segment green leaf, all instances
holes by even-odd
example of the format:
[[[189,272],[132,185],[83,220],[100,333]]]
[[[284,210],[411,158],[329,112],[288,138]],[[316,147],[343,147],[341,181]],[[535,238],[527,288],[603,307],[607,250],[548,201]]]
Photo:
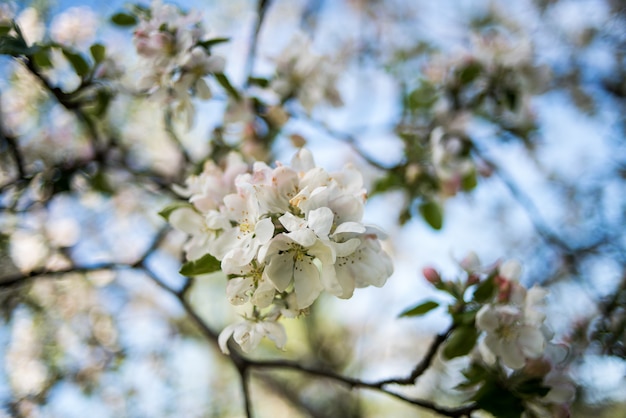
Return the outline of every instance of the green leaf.
[[[536,397],[540,398],[545,396],[550,390],[550,388],[544,385],[542,377],[537,377],[526,380],[514,388],[514,392],[527,396]]]
[[[499,418],[520,418],[525,409],[521,400],[513,394],[505,387],[495,381],[491,380],[486,382],[472,398],[480,408]]]
[[[169,218],[173,212],[179,209],[184,208],[189,208],[193,209],[193,207],[189,202],[183,201],[178,201],[172,203],[168,205],[159,212],[158,213],[159,215],[169,222]]]
[[[34,62],[36,66],[43,69],[46,68],[51,68],[53,65],[50,59],[49,53],[50,49],[48,48],[42,48],[35,52],[32,57]]]
[[[111,22],[119,26],[125,27],[128,26],[132,26],[136,24],[137,24],[137,18],[133,15],[121,12],[119,12],[110,17]]]
[[[433,229],[438,230],[442,229],[443,219],[443,210],[441,206],[437,203],[433,201],[427,201],[422,203],[419,207],[419,211],[423,218]]]
[[[468,354],[475,346],[478,336],[478,332],[474,326],[462,326],[453,330],[447,341],[443,351],[443,354],[446,359],[450,359]]]
[[[473,169],[463,177],[461,181],[461,186],[462,190],[466,191],[470,191],[474,189],[477,185],[477,175],[476,170]]]
[[[0,54],[14,56],[26,55],[30,55],[36,52],[40,48],[36,47],[28,47],[23,39],[9,36],[2,36],[0,39]]]
[[[212,273],[221,270],[221,264],[219,260],[218,260],[210,254],[206,254],[199,259],[187,262],[188,263],[183,264],[179,272],[181,274],[185,276],[193,276]]]
[[[473,327],[475,322],[475,318],[478,310],[473,309],[475,310],[471,310],[455,313],[452,314],[455,324],[471,326]]]
[[[70,63],[78,76],[82,78],[90,71],[90,67],[87,61],[79,54],[68,50],[64,48],[62,50],[63,54]]]
[[[466,388],[474,386],[479,383],[487,379],[489,372],[485,367],[477,363],[472,363],[468,368],[462,371],[463,376],[468,380],[461,383],[456,387],[462,388]]]
[[[265,78],[257,77],[249,77],[248,80],[249,84],[258,86],[262,88],[265,88],[269,86],[269,80]]]
[[[421,316],[438,307],[440,303],[433,301],[427,301],[412,308],[407,309],[400,314],[399,313],[399,317],[408,317]]]
[[[493,277],[490,277],[485,280],[479,284],[474,293],[473,298],[476,302],[481,303],[486,303],[492,299],[495,293],[496,289],[495,283]]]
[[[206,49],[209,53],[212,47],[221,43],[229,42],[231,38],[213,38],[215,39],[211,39],[204,41],[198,42],[197,45],[202,47]]]
[[[106,47],[100,44],[94,44],[90,47],[90,51],[93,58],[96,63],[98,63],[102,62],[105,58],[106,52]]]
[[[481,73],[483,69],[482,65],[476,61],[471,61],[465,66],[457,70],[457,75],[459,80],[462,84],[466,84],[470,83],[476,79]]]
[[[8,25],[3,23],[4,24],[0,24],[0,36],[4,36],[8,34],[11,30],[13,25],[9,24]]]
[[[232,85],[227,77],[222,73],[216,73],[215,75],[216,79],[222,87],[226,90],[229,95],[237,100],[241,100],[240,94],[238,92]]]
[[[432,107],[437,100],[438,96],[436,88],[431,83],[423,80],[419,87],[412,91],[406,96],[405,100],[405,104],[410,110],[425,109]]]
[[[97,90],[97,93],[95,106],[93,112],[94,115],[99,117],[104,115],[107,110],[112,97],[112,95],[109,91],[104,89]]]

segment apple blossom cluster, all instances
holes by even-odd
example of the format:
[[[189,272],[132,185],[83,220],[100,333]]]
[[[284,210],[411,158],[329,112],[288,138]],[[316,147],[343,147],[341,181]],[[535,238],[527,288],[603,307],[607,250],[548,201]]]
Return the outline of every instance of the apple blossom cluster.
[[[518,282],[522,267],[517,261],[511,260],[488,267],[482,266],[476,254],[471,252],[459,264],[467,276],[465,280],[445,281],[436,270],[427,266],[423,271],[424,277],[438,289],[447,293],[457,301],[448,308],[454,320],[451,334],[445,341],[442,353],[446,359],[467,355],[471,358],[469,365],[463,372],[465,379],[456,389],[468,390],[469,399],[496,416],[500,416],[501,406],[508,402],[507,408],[533,411],[529,416],[567,417],[569,405],[574,398],[574,386],[567,372],[567,347],[552,342],[553,334],[545,324],[546,315],[543,309],[547,291],[537,285],[527,289]],[[436,308],[439,304],[433,301],[428,301],[405,311],[400,316],[417,316]],[[507,388],[498,393],[502,400],[494,403],[491,388],[496,387]]]
[[[547,290],[538,286],[526,289],[517,280],[522,269],[517,261],[510,260],[499,266],[498,275],[494,278],[496,286],[496,299],[490,303],[483,305],[476,315],[476,327],[485,333],[485,338],[481,341],[483,358],[488,363],[494,363],[497,357],[504,365],[514,370],[523,368],[529,359],[536,359],[543,356],[547,343],[551,338],[551,333],[543,324],[546,316],[542,309],[547,294]]]
[[[155,97],[169,103],[177,113],[186,115],[188,127],[192,124],[195,111],[191,100],[192,94],[206,100],[211,97],[211,91],[203,77],[213,73],[222,73],[225,63],[222,57],[211,55],[204,42],[206,33],[201,24],[201,14],[192,12],[185,14],[174,4],[164,4],[159,0],[153,0],[150,8],[139,14],[139,22],[135,31],[133,41],[137,52],[142,60],[141,67],[144,71],[139,83],[139,87]]]
[[[305,35],[299,32],[276,59],[276,77],[272,82],[270,87],[278,94],[282,102],[295,95],[305,110],[310,113],[315,106],[322,102],[326,102],[335,107],[341,106],[343,103],[339,93],[335,86],[339,72],[336,65],[326,56],[320,55],[312,51],[311,40]]]
[[[223,170],[210,161],[202,173],[187,180],[186,187],[176,189],[180,194],[188,198],[191,205],[177,208],[169,216],[169,221],[175,228],[192,236],[184,246],[188,261],[198,260],[209,254],[220,262],[221,270],[228,275],[227,296],[232,305],[245,306],[248,313],[243,322],[227,326],[218,339],[222,350],[228,352],[227,342],[230,337],[246,352],[254,350],[264,335],[273,340],[280,349],[286,342],[285,330],[277,320],[282,317],[295,317],[304,313],[323,291],[341,298],[350,298],[356,288],[383,285],[393,270],[390,258],[381,247],[380,239],[385,235],[378,228],[361,223],[366,196],[361,175],[352,165],[346,165],[341,172],[331,173],[315,165],[312,155],[307,149],[300,149],[293,158],[290,167],[278,163],[273,168],[262,162],[256,162],[250,172],[239,154],[230,153]]]

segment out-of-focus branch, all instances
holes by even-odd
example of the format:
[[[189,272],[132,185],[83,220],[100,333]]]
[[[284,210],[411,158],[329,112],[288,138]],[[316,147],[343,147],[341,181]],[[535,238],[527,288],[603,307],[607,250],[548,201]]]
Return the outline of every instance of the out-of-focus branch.
[[[257,4],[257,18],[255,21],[249,44],[248,54],[246,60],[244,86],[244,90],[248,88],[250,84],[249,85],[250,78],[253,74],[254,64],[256,59],[259,35],[265,16],[270,4],[270,0],[259,0]]]

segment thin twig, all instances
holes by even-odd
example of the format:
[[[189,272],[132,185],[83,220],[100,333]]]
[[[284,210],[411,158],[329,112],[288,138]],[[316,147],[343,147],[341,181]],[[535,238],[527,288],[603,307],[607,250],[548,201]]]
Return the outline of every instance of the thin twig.
[[[250,79],[253,74],[254,64],[256,59],[258,44],[258,40],[261,28],[268,8],[269,8],[270,0],[259,0],[257,7],[257,18],[255,21],[251,36],[246,63],[246,67],[244,85],[243,89],[246,90],[250,84]]]

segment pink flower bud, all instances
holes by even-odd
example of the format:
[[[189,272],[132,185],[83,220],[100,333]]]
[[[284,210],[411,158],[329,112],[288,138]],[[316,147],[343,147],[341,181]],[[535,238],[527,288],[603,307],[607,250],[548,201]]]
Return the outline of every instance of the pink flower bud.
[[[430,267],[425,267],[422,271],[422,273],[428,282],[432,283],[433,284],[437,284],[441,282],[441,277],[437,271],[434,268]]]

